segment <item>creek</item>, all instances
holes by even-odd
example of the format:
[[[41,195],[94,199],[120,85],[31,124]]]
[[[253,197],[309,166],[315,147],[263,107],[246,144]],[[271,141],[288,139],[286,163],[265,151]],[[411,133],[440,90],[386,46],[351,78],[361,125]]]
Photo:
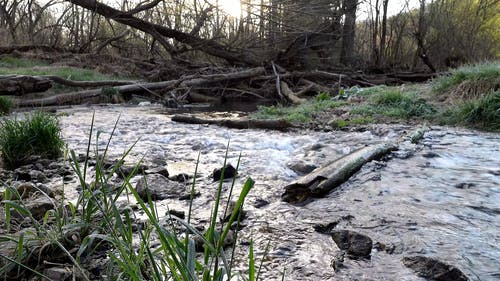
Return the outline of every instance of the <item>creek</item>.
[[[372,125],[361,131],[304,132],[280,132],[261,130],[237,130],[205,125],[190,125],[171,122],[171,113],[157,106],[135,107],[111,106],[94,106],[58,110],[64,136],[69,148],[83,154],[87,147],[92,116],[95,111],[94,131],[100,131],[99,147],[104,148],[118,118],[118,124],[110,145],[109,159],[119,158],[134,142],[138,140],[127,159],[127,163],[135,163],[143,157],[148,166],[165,166],[171,175],[185,173],[193,175],[199,152],[198,182],[195,188],[202,194],[194,200],[194,217],[197,225],[208,222],[217,186],[211,179],[212,171],[222,166],[228,145],[228,162],[236,166],[240,154],[239,176],[236,181],[236,187],[241,187],[248,176],[257,181],[245,204],[247,215],[239,240],[245,242],[254,241],[258,262],[269,240],[270,250],[263,267],[262,280],[280,280],[283,270],[287,280],[424,280],[402,264],[401,257],[415,255],[430,256],[459,268],[472,280],[500,280],[500,135],[453,128],[432,127],[419,145],[407,145],[384,161],[375,161],[367,164],[346,183],[323,198],[317,199],[303,206],[292,205],[281,201],[284,186],[301,176],[291,167],[309,165],[320,166],[365,145],[383,141],[394,141],[413,127],[402,125]],[[315,226],[329,224],[337,229],[348,229],[367,235],[380,244],[392,248],[391,252],[373,249],[371,259],[347,259],[336,272],[332,267],[332,261],[340,252],[330,235],[316,232]],[[188,211],[188,202],[175,199],[157,201],[160,210]],[[243,245],[237,249],[238,266],[243,269],[248,255],[248,245]],[[220,115],[231,116],[236,114],[227,112]],[[227,191],[230,181],[223,184]]]

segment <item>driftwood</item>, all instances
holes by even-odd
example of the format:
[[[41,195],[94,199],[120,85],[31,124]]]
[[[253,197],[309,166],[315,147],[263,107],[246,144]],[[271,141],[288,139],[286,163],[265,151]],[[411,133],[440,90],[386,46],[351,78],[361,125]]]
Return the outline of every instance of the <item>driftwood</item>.
[[[286,131],[293,126],[292,124],[285,120],[269,120],[247,119],[205,119],[192,116],[184,115],[176,115],[172,117],[172,121],[176,122],[194,124],[210,124],[217,125],[230,128],[243,129],[269,129],[273,130]]]
[[[390,143],[381,143],[359,149],[339,159],[329,163],[323,167],[316,170],[285,187],[285,191],[282,195],[283,200],[290,203],[301,203],[312,197],[321,197],[326,195],[332,190],[336,188],[346,181],[366,163],[380,158],[392,151],[397,149],[397,145]]]
[[[191,75],[179,79],[160,82],[148,83],[139,83],[114,87],[112,93],[117,94],[125,95],[142,94],[153,95],[161,99],[162,97],[155,92],[160,91],[166,91],[183,88],[188,89],[192,87],[203,86],[235,80],[246,79],[263,74],[265,71],[263,67],[257,67],[236,72],[207,75]],[[37,99],[25,100],[17,100],[17,106],[47,106],[73,104],[110,93],[101,89],[93,89],[57,95]]]
[[[21,95],[26,93],[39,92],[44,92],[52,87],[51,80],[46,78],[33,76],[15,75],[10,75],[6,76],[0,76],[0,95]]]

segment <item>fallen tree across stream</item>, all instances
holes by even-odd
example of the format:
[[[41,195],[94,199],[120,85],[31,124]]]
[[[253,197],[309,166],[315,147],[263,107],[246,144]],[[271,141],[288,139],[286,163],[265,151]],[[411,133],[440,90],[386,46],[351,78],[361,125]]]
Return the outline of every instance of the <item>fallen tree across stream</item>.
[[[316,170],[285,187],[285,191],[282,195],[282,199],[286,202],[295,204],[302,203],[312,197],[322,197],[339,186],[346,181],[366,163],[381,158],[397,148],[396,144],[390,143],[380,143],[359,149]]]
[[[292,124],[285,120],[271,120],[249,119],[208,119],[200,118],[192,116],[184,115],[176,115],[172,117],[172,121],[177,122],[193,124],[212,124],[230,128],[243,129],[269,129],[273,130],[286,131],[292,127]]]

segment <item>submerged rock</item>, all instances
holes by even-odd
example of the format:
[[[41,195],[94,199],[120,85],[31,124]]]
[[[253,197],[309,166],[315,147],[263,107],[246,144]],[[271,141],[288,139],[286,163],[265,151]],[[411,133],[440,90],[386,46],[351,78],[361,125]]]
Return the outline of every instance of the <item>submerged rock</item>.
[[[339,230],[332,232],[332,237],[335,242],[340,249],[345,251],[350,256],[356,258],[369,258],[372,250],[373,243],[371,238],[365,235],[360,234],[356,232],[348,230]]]
[[[318,166],[298,160],[293,160],[287,163],[287,167],[293,171],[298,174],[303,174],[301,175],[307,174],[311,172],[317,168]]]
[[[181,197],[186,193],[184,185],[177,182],[171,180],[159,174],[151,174],[141,177],[136,186],[136,190],[143,201],[148,201],[148,192],[152,200],[160,200],[170,198],[177,198]]]
[[[223,176],[223,179],[232,178],[236,176],[237,172],[237,170],[230,164],[228,164],[224,167],[219,169],[215,169],[213,172],[213,180],[215,181],[219,181]],[[222,172],[224,169],[224,173],[222,176]]]
[[[433,280],[442,281],[465,281],[469,280],[465,275],[465,274],[455,267],[444,263],[436,259],[422,256],[413,256],[411,257],[405,257],[401,260],[405,266],[415,271],[417,275],[426,278]]]

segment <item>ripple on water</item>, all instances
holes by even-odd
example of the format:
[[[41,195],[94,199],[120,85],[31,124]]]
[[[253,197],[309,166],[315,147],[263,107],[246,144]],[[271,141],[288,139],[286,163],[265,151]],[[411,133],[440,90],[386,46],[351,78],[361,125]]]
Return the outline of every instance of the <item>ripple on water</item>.
[[[121,114],[120,121],[111,145],[110,156],[118,156],[140,138],[128,159],[133,162],[145,155],[145,160],[154,163],[166,162],[172,174],[183,172],[193,174],[198,152],[202,152],[200,160],[200,189],[203,195],[195,200],[196,221],[204,221],[203,216],[210,215],[207,206],[213,196],[214,185],[208,178],[212,170],[222,165],[228,141],[230,139],[229,161],[235,165],[241,152],[240,186],[246,176],[252,176],[257,183],[249,198],[249,202],[268,202],[269,204],[246,204],[249,215],[247,226],[241,233],[242,240],[255,240],[256,249],[262,249],[271,240],[271,256],[265,263],[263,276],[268,280],[279,280],[285,267],[287,280],[422,280],[399,262],[403,256],[413,254],[430,255],[460,268],[473,280],[498,280],[500,273],[498,267],[500,256],[500,169],[500,135],[436,127],[426,134],[423,144],[413,157],[405,159],[393,158],[384,165],[368,165],[336,191],[303,207],[293,206],[280,201],[283,186],[299,176],[285,165],[291,160],[297,159],[320,166],[331,160],[370,143],[387,140],[396,140],[408,127],[380,126],[364,132],[336,132],[328,133],[308,132],[304,134],[249,130],[235,130],[211,126],[173,123],[167,114],[159,114],[156,107],[95,107],[95,127],[104,133],[100,136],[104,141],[112,131],[117,117]],[[370,260],[345,260],[343,268],[335,272],[330,263],[339,252],[329,235],[314,232],[313,226],[319,223],[336,225],[337,229],[351,229],[370,236],[374,241],[394,245],[395,249],[393,255],[383,251],[374,251]],[[68,111],[70,116],[61,118],[64,136],[70,148],[83,152],[86,148],[92,111],[87,108],[76,108]],[[186,202],[167,201],[158,203],[161,207],[170,204],[179,209],[187,208]],[[238,252],[243,268],[246,261],[248,246],[243,246]]]

